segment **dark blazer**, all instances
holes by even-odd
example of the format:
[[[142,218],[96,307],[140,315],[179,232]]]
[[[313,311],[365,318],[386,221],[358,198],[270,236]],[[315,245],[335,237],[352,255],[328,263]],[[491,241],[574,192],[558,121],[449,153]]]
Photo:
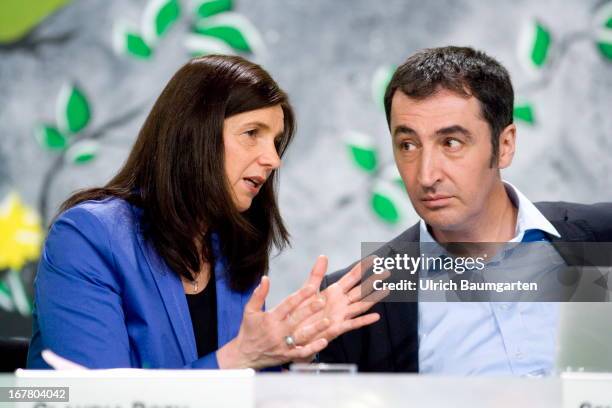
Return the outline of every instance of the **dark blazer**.
[[[319,361],[329,363],[356,363],[360,372],[419,372],[418,348],[418,302],[383,302],[373,306],[370,312],[378,312],[382,318],[374,324],[345,334],[330,343],[328,347],[319,354]],[[561,238],[548,236],[552,243],[568,265],[578,264],[579,260],[562,244],[566,242],[612,242],[612,203],[602,203],[589,205],[561,202],[541,202],[534,204],[559,232]],[[383,256],[397,251],[402,242],[420,242],[419,224],[417,223],[376,251],[376,255]],[[321,287],[326,287],[336,281],[353,267],[349,267],[326,276]]]

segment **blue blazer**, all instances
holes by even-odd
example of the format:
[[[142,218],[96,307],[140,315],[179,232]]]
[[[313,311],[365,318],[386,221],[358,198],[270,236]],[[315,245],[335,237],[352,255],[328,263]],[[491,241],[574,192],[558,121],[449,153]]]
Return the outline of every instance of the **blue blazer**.
[[[168,267],[149,242],[143,239],[140,226],[141,210],[119,198],[109,198],[98,201],[86,201],[64,212],[53,224],[46,241],[35,281],[35,293],[33,317],[33,333],[30,345],[27,364],[27,368],[49,368],[40,355],[43,349],[49,349],[59,355],[89,368],[218,368],[215,352],[198,359],[191,319],[182,283],[178,275]],[[224,260],[218,256],[214,268],[217,296],[218,346],[222,347],[238,334],[244,308],[254,288],[244,293],[231,290]],[[219,251],[217,242],[213,242],[215,251]]]

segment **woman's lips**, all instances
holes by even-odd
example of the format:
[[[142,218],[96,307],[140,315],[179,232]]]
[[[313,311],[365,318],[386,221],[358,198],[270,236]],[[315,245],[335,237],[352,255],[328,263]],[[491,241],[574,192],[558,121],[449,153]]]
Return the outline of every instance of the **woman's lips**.
[[[243,182],[246,188],[250,193],[254,195],[258,193],[263,183],[261,179],[255,178],[243,178]]]
[[[421,201],[425,207],[432,209],[441,208],[447,206],[453,197],[451,196],[447,196],[437,195],[435,196],[429,196],[421,199]]]

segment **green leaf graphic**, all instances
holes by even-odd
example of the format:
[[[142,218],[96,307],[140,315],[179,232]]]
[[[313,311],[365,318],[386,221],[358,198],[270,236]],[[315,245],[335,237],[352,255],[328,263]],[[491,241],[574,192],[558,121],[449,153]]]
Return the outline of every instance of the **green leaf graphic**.
[[[178,0],[150,0],[147,4],[142,19],[142,34],[147,44],[152,45],[156,44],[159,38],[166,34],[171,27],[180,17],[180,5]]]
[[[524,103],[526,104],[519,104],[514,106],[513,115],[515,119],[519,120],[531,125],[535,124],[535,117],[533,108],[531,104]]]
[[[37,127],[35,131],[35,135],[36,139],[41,146],[46,149],[53,150],[61,150],[65,148],[67,144],[66,137],[55,127],[51,125],[46,124],[42,124]]]
[[[233,7],[232,0],[205,0],[200,2],[196,5],[196,9],[195,14],[200,18],[205,18],[210,17],[216,14],[232,10]]]
[[[148,59],[153,55],[153,50],[147,43],[139,32],[132,26],[129,23],[122,22],[115,24],[113,35],[113,45],[116,52],[122,54],[141,59]]]
[[[361,168],[366,171],[371,172],[376,169],[377,165],[377,158],[376,151],[372,149],[368,149],[357,146],[349,146],[351,156],[356,164]]]
[[[358,167],[367,172],[372,172],[377,168],[378,164],[377,152],[371,136],[357,131],[348,131],[344,139],[349,151],[349,155],[353,161]]]
[[[0,281],[0,293],[7,295],[10,295],[10,291],[7,285],[4,281]]]
[[[595,33],[595,43],[600,54],[607,60],[612,60],[612,3],[606,3],[596,12],[595,19],[596,28]]]
[[[11,295],[10,290],[7,285],[4,281],[0,281],[0,309],[10,312],[14,310],[14,303]]]
[[[518,42],[518,51],[519,61],[527,72],[535,76],[539,75],[550,59],[553,39],[550,30],[538,20],[531,19],[524,22],[520,31]]]
[[[597,42],[597,45],[598,49],[602,55],[603,56],[607,59],[612,60],[612,42]]]
[[[91,114],[88,102],[83,92],[75,85],[69,84],[64,86],[60,92],[57,107],[57,121],[60,129],[65,132],[72,133],[77,133],[86,127],[90,120]]]
[[[166,33],[173,23],[177,21],[180,16],[180,6],[177,0],[171,0],[166,2],[157,14],[155,21],[156,33],[157,36],[160,37]]]
[[[146,43],[143,38],[139,34],[133,33],[126,33],[126,51],[130,54],[136,57],[141,58],[149,58],[152,54],[152,50]]]
[[[212,54],[227,55],[231,55],[235,54],[234,50],[225,42],[217,38],[195,34],[190,34],[186,36],[184,44],[190,54],[194,57]]]
[[[391,198],[381,193],[373,192],[371,200],[371,205],[373,210],[379,218],[388,223],[393,224],[397,223],[400,218],[399,212],[396,206]]]
[[[534,65],[538,67],[542,67],[545,63],[548,55],[551,42],[551,36],[549,30],[545,28],[542,24],[536,23],[535,31],[536,29],[535,39],[531,55],[531,59]]]
[[[67,153],[67,156],[70,162],[78,165],[87,163],[91,161],[96,158],[99,147],[98,143],[94,141],[83,141],[77,144],[76,144],[69,149]]]
[[[240,30],[234,27],[228,26],[217,26],[213,27],[205,27],[197,30],[198,34],[206,35],[218,38],[228,43],[232,47],[237,50],[245,52],[251,52],[252,50],[249,44],[244,36]]]
[[[238,52],[256,53],[262,52],[264,48],[261,36],[256,28],[243,16],[233,12],[226,12],[199,21],[194,28],[194,32],[201,35],[215,37],[225,42]]]

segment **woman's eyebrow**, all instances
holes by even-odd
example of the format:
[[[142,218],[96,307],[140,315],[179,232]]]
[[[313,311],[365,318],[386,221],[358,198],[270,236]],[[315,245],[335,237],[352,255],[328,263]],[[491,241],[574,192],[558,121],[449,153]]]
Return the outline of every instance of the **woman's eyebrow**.
[[[269,130],[270,128],[268,125],[262,122],[258,121],[251,121],[253,122],[248,122],[242,125],[243,127],[247,127],[254,126],[260,128],[264,130]]]

